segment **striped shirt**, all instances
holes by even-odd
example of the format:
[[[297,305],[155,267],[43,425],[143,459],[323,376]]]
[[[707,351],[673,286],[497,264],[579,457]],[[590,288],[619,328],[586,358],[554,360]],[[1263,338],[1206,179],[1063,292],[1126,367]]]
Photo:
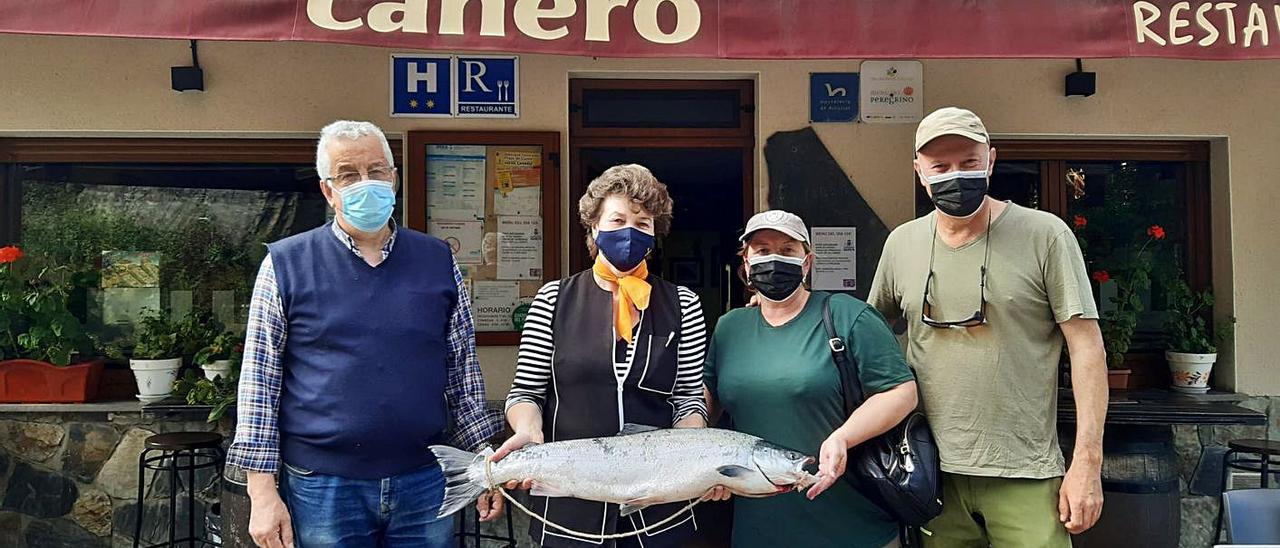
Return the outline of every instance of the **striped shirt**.
[[[529,402],[541,407],[549,384],[554,346],[552,324],[561,281],[553,281],[543,286],[532,303],[524,325],[517,357],[516,374],[506,402],[507,409],[519,402]],[[670,401],[674,409],[673,424],[694,414],[707,418],[707,411],[703,393],[703,365],[708,342],[705,322],[698,296],[686,287],[677,286],[681,311],[681,331],[677,357],[678,364],[676,381]],[[636,337],[623,354],[615,353],[614,362],[615,376],[620,383],[628,375]]]
[[[269,253],[263,261],[256,280],[251,302],[238,393],[236,434],[226,457],[226,463],[253,472],[276,473],[280,467],[278,416],[283,374],[282,358],[288,334],[288,325],[271,257]],[[470,300],[456,262],[453,266],[453,277],[459,296],[448,325],[447,383],[444,391],[453,425],[451,443],[460,448],[478,449],[500,430],[501,424],[486,412],[484,383],[475,348],[474,327],[470,310]],[[333,235],[348,246],[355,255],[362,257],[355,241],[335,223],[331,223]],[[397,234],[396,224],[392,222],[392,234],[381,250],[381,256],[384,261],[391,253]]]

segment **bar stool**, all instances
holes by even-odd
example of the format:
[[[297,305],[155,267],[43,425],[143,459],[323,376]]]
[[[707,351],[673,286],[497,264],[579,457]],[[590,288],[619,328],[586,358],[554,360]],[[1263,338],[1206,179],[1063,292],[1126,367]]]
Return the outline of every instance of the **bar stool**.
[[[167,472],[169,480],[168,507],[168,543],[151,545],[147,548],[164,546],[171,547],[184,542],[190,546],[201,545],[220,546],[215,542],[200,537],[196,534],[195,497],[195,474],[197,470],[212,468],[219,475],[225,458],[221,445],[224,437],[214,432],[179,432],[149,436],[144,443],[144,449],[139,457],[138,492],[138,508],[134,524],[134,548],[139,547],[145,510],[146,471]],[[175,539],[177,523],[177,483],[180,471],[186,471],[188,520],[187,536]],[[179,461],[184,458],[187,462],[180,466]]]
[[[466,507],[459,513],[457,529],[455,537],[459,539],[459,548],[467,548],[469,539],[473,540],[475,548],[480,548],[483,541],[493,541],[502,542],[501,548],[516,548],[517,544],[515,538],[514,527],[511,516],[512,511],[518,511],[513,507],[511,507],[509,501],[503,501],[508,503],[503,517],[506,521],[506,536],[486,534],[481,533],[481,523],[479,513],[471,506]],[[468,522],[475,528],[468,531]]]
[[[1270,476],[1274,474],[1280,474],[1280,441],[1256,439],[1242,439],[1228,441],[1228,451],[1224,454],[1222,471],[1221,486],[1223,492],[1227,491],[1227,480],[1231,469],[1245,471],[1256,472],[1260,473],[1260,487],[1269,488]],[[1218,539],[1222,528],[1225,502],[1220,501],[1215,530],[1214,541]],[[1241,455],[1256,455],[1256,458],[1245,456]]]

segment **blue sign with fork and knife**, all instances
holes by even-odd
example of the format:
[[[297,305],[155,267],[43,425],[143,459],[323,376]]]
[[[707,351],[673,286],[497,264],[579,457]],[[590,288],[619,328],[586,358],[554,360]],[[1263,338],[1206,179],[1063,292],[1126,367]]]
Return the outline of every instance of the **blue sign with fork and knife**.
[[[515,118],[519,117],[518,57],[512,56],[457,56],[456,61],[456,117],[486,117]]]

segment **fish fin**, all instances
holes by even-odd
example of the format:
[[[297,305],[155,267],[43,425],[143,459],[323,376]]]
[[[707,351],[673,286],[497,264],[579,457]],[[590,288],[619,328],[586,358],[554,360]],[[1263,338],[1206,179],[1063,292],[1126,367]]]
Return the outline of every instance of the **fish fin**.
[[[441,518],[448,516],[468,506],[487,490],[487,486],[473,478],[471,472],[472,466],[486,457],[448,446],[434,445],[429,448],[436,457],[445,478],[444,496],[437,516]]]
[[[751,473],[752,469],[737,465],[727,465],[718,467],[717,470],[721,475],[728,477],[739,477]]]
[[[619,504],[620,516],[627,516],[631,514],[644,509],[658,502],[653,499],[647,498],[642,498],[638,499],[635,499]]]
[[[543,483],[535,482],[530,489],[530,494],[535,496],[554,497],[567,497],[572,496],[567,492],[550,485]]]
[[[623,425],[622,430],[617,434],[620,436],[624,436],[659,430],[660,428],[652,426],[639,424],[628,423]]]

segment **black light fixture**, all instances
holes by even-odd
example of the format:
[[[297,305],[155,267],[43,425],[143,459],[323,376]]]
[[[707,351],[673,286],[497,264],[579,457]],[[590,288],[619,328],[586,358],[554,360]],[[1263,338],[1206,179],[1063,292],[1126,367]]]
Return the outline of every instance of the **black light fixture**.
[[[1082,59],[1076,59],[1076,71],[1067,75],[1065,82],[1065,95],[1069,97],[1072,96],[1092,96],[1096,91],[1096,73],[1092,72],[1083,72]]]
[[[177,66],[171,67],[171,81],[172,89],[179,92],[190,91],[204,91],[204,87],[203,72],[199,65],[198,58],[197,45],[195,40],[190,40],[190,46],[192,57],[192,66]]]

